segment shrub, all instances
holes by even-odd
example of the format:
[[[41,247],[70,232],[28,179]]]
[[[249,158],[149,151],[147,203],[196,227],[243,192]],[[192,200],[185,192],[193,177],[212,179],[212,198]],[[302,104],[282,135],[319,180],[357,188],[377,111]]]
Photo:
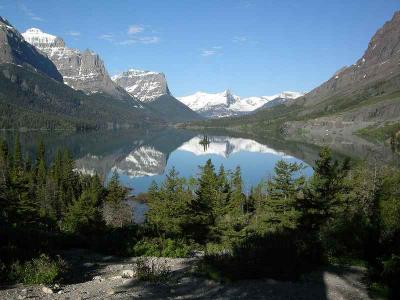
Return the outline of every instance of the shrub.
[[[137,278],[142,281],[157,282],[165,282],[169,280],[171,274],[171,270],[169,266],[163,261],[157,260],[153,258],[140,258],[136,260],[135,265]]]
[[[63,262],[59,259],[58,261],[53,260],[45,254],[43,254],[38,257],[24,263],[16,262],[11,266],[11,279],[20,282],[28,284],[51,284],[56,280],[60,278],[61,272]]]
[[[144,239],[138,242],[133,248],[131,254],[137,256],[144,256],[167,257],[174,257],[172,258],[181,257],[188,257],[191,253],[193,249],[193,245],[189,243],[184,240],[178,240],[158,238],[152,239]]]

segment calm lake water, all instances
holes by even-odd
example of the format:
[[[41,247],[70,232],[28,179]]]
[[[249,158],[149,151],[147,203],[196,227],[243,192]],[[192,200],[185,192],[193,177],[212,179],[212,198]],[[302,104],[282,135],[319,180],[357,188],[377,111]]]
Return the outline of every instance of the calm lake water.
[[[311,166],[318,157],[319,148],[308,144],[289,142],[279,138],[261,139],[239,136],[234,136],[221,132],[207,132],[210,143],[206,148],[200,143],[203,138],[203,134],[196,132],[166,128],[167,129],[102,131],[85,133],[49,132],[36,132],[20,133],[23,150],[33,158],[37,141],[42,139],[47,147],[46,153],[49,160],[53,158],[57,148],[69,148],[75,159],[76,169],[82,173],[91,174],[97,173],[107,180],[116,171],[119,175],[123,185],[132,189],[133,195],[146,191],[153,180],[158,183],[162,182],[169,170],[173,167],[184,177],[196,176],[199,171],[199,166],[211,159],[217,170],[222,163],[227,170],[234,170],[237,166],[241,167],[245,191],[249,191],[251,187],[266,179],[273,174],[273,169],[277,161],[281,159],[291,162],[303,163],[305,167],[304,174],[308,176],[313,173]],[[370,154],[375,159],[380,161],[391,158],[394,154],[386,148],[378,147],[373,144],[355,139],[351,141],[327,141],[330,146],[344,155],[360,157],[366,157]],[[8,139],[11,144],[15,133],[9,132],[0,132],[0,137]]]
[[[46,146],[46,158],[51,162],[58,148],[68,148],[74,157],[76,169],[80,172],[87,174],[98,174],[107,181],[112,176],[113,172],[117,172],[123,185],[131,189],[133,196],[146,191],[153,180],[160,184],[171,168],[175,167],[181,176],[188,177],[198,175],[200,165],[204,165],[207,160],[211,159],[217,170],[222,163],[226,170],[234,170],[237,166],[241,167],[245,191],[249,192],[250,188],[271,176],[275,165],[278,160],[301,163],[305,166],[303,173],[307,176],[312,174],[311,166],[318,157],[319,147],[299,142],[288,142],[281,138],[258,138],[242,136],[235,136],[222,132],[206,132],[210,142],[205,148],[201,143],[203,137],[203,133],[165,128],[166,129],[138,130],[98,131],[85,133],[51,132],[34,132],[20,133],[20,138],[24,153],[34,159],[36,144],[42,139]],[[324,138],[323,142],[334,150],[334,154],[338,159],[348,155],[353,159],[364,159],[381,164],[386,163],[393,165],[400,165],[399,155],[387,147],[369,142],[356,137],[349,140]],[[139,223],[143,222],[148,206],[144,203],[130,200],[135,222]],[[4,131],[0,133],[0,138],[7,139],[12,146],[16,132]]]

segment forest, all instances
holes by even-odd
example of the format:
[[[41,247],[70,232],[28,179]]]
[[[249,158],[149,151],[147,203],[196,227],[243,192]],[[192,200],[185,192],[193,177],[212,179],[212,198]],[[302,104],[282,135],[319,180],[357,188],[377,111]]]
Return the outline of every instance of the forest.
[[[47,283],[68,281],[68,270],[62,258],[62,250],[73,248],[84,248],[120,256],[146,256],[187,257],[199,252],[204,254],[197,268],[205,275],[218,280],[236,280],[254,278],[273,278],[281,280],[296,280],[303,274],[330,263],[361,264],[367,266],[370,289],[384,290],[391,299],[400,299],[400,171],[393,167],[333,159],[331,149],[322,148],[318,159],[313,166],[313,175],[307,178],[303,173],[304,165],[281,160],[276,164],[273,175],[252,188],[248,194],[244,190],[240,167],[232,171],[214,166],[211,160],[199,168],[199,174],[192,178],[181,178],[175,169],[171,169],[162,184],[153,183],[147,192],[136,196],[137,200],[146,201],[150,208],[144,224],[135,224],[131,210],[126,200],[131,192],[120,184],[117,172],[107,181],[99,176],[84,175],[75,170],[73,158],[67,149],[59,150],[51,163],[46,158],[46,146],[39,140],[34,158],[26,155],[17,136],[13,145],[0,141],[0,282]]]

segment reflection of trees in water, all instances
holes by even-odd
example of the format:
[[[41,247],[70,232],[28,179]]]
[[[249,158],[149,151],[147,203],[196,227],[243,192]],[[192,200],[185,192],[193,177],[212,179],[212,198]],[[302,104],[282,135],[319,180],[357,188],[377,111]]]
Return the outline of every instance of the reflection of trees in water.
[[[198,143],[201,144],[203,147],[205,153],[207,151],[209,147],[211,142],[210,141],[209,137],[206,135],[204,135],[202,140]]]

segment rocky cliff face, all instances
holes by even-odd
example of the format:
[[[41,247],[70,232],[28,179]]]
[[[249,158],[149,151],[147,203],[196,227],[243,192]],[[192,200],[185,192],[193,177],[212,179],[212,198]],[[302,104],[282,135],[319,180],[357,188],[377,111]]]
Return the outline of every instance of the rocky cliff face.
[[[65,43],[61,38],[43,32],[39,29],[35,28],[31,28],[22,34],[25,40],[47,55],[57,68],[62,75],[66,84],[75,89],[84,91],[89,94],[99,92],[108,94],[119,99],[126,99],[130,96],[122,89],[112,81],[105,68],[104,64],[99,55],[89,50],[81,52],[79,50],[68,48]]]
[[[197,120],[201,118],[198,114],[172,96],[169,90],[166,78],[163,73],[130,69],[124,73],[112,77],[112,80],[121,87],[125,89],[130,95],[144,103],[164,119],[170,122],[182,122],[186,121]]]
[[[10,63],[29,67],[46,75],[58,81],[62,82],[63,80],[62,76],[57,70],[56,66],[44,55],[41,53],[34,47],[25,41],[22,35],[6,20],[0,17],[0,63]]]
[[[356,91],[382,81],[387,81],[400,74],[400,12],[396,12],[391,20],[385,23],[383,27],[379,29],[370,41],[367,49],[364,54],[356,63],[349,67],[344,67],[333,75],[329,80],[306,95],[303,99],[306,106],[310,106],[323,101],[328,98],[337,95],[341,95],[346,96]]]
[[[131,69],[123,73],[112,77],[112,80],[127,91],[131,95],[136,98],[141,100],[143,102],[150,102],[164,95],[171,95],[170,91],[169,91],[166,79],[164,74],[156,72]]]

